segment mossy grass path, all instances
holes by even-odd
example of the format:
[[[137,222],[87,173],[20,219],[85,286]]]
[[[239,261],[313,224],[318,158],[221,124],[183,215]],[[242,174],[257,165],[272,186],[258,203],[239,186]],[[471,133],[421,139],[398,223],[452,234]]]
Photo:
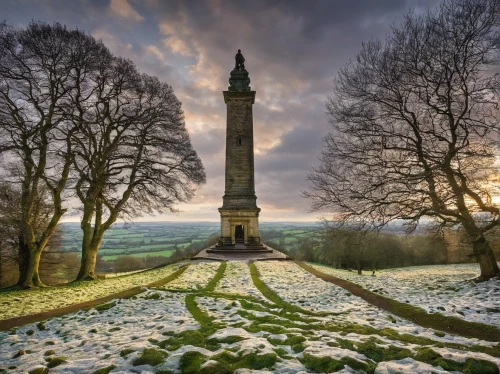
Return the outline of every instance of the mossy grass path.
[[[371,304],[402,318],[409,320],[421,326],[431,328],[453,334],[496,342],[500,342],[500,329],[495,326],[489,325],[482,323],[470,322],[457,317],[447,316],[440,313],[428,313],[421,308],[405,303],[400,302],[376,293],[369,291],[357,284],[347,280],[336,277],[318,270],[318,267],[313,267],[302,262],[296,263],[307,271],[324,280],[337,285],[341,287]]]
[[[292,262],[265,261],[253,263],[235,262],[195,262],[166,284],[150,288],[128,299],[117,300],[89,310],[25,326],[0,334],[0,368],[14,372],[46,371],[49,365],[55,365],[50,372],[99,373],[132,372],[175,373],[244,373],[261,370],[275,373],[322,372],[367,373],[393,371],[423,373],[435,372],[496,373],[500,364],[500,347],[495,343],[455,336],[424,328],[374,307],[343,289],[314,276]]]

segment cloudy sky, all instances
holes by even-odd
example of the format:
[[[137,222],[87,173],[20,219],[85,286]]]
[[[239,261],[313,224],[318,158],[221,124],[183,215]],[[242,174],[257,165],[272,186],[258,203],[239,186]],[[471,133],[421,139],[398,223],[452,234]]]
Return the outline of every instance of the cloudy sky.
[[[234,56],[239,48],[246,58],[245,65],[250,74],[251,86],[257,93],[253,110],[254,120],[255,171],[257,202],[261,210],[260,221],[315,221],[319,214],[308,212],[309,201],[301,197],[301,190],[307,189],[306,176],[311,167],[317,164],[323,138],[329,131],[328,119],[325,113],[325,102],[331,91],[332,81],[340,68],[356,55],[363,41],[373,38],[384,38],[393,24],[397,24],[408,10],[423,12],[437,4],[437,0],[253,0],[249,1],[237,0],[37,0],[2,0],[0,20],[12,26],[23,27],[32,20],[61,23],[84,31],[103,41],[113,53],[133,60],[141,71],[158,77],[171,85],[183,105],[187,127],[194,146],[206,167],[207,183],[190,203],[180,205],[181,213],[142,218],[141,220],[191,221],[195,220],[218,221],[224,186],[225,129],[226,112],[222,91],[227,89],[229,74],[234,65]]]

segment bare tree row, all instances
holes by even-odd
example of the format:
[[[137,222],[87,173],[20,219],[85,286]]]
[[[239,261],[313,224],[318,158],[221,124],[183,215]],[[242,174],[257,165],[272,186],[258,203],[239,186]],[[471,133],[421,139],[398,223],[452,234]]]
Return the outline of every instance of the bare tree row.
[[[0,28],[0,153],[2,157],[2,179],[9,184],[18,186],[20,193],[19,223],[17,228],[20,275],[19,284],[26,288],[42,285],[38,271],[41,254],[61,218],[69,209],[71,200],[78,199],[82,216],[81,227],[83,231],[82,256],[78,280],[93,279],[97,252],[105,231],[121,216],[131,216],[153,211],[172,210],[177,202],[191,199],[197,186],[205,182],[205,174],[201,161],[192,147],[185,125],[181,105],[170,86],[155,78],[139,72],[131,61],[113,55],[101,42],[78,30],[71,30],[59,24],[50,25],[33,21],[26,29],[14,29],[4,24]],[[48,191],[49,197],[45,203],[50,207],[43,228],[37,225],[37,212],[41,190]]]

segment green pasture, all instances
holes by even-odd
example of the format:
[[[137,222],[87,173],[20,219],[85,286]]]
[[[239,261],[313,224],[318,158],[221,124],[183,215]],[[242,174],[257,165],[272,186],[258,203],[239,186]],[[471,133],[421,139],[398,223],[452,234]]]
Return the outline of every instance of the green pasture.
[[[141,258],[148,256],[152,256],[156,257],[157,256],[169,257],[176,251],[174,250],[165,250],[161,251],[155,251],[145,252],[130,254],[108,255],[103,255],[103,260],[116,260],[116,258],[124,256],[130,256],[134,257]]]
[[[148,245],[138,246],[124,247],[100,248],[99,253],[104,254],[110,254],[115,253],[126,254],[125,251],[135,252],[139,251],[141,252],[145,252],[165,250],[175,250],[174,246],[170,245],[160,244],[158,245]]]
[[[293,235],[301,234],[309,232],[306,230],[300,230],[296,229],[294,230],[284,230],[282,233],[284,236]]]

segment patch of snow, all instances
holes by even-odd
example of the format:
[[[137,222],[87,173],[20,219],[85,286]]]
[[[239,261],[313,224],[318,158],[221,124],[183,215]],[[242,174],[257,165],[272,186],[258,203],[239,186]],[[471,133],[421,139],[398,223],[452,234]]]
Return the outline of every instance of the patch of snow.
[[[459,350],[447,348],[433,348],[433,350],[442,355],[446,359],[450,359],[459,362],[465,362],[467,359],[472,358],[489,361],[495,364],[500,368],[500,358],[491,356],[487,354],[480,352],[461,351]]]
[[[238,336],[244,338],[253,338],[253,336],[245,330],[241,328],[228,327],[217,331],[208,338],[209,339],[223,340],[224,339],[230,336]]]
[[[267,337],[268,339],[277,340],[282,342],[286,340],[287,340],[288,336],[284,334],[272,334]]]
[[[264,299],[264,297],[254,285],[250,275],[247,262],[241,261],[229,261],[227,264],[224,277],[220,281],[214,291],[221,293],[234,294],[245,296],[252,296],[256,298]]]
[[[397,374],[401,373],[424,374],[434,373],[439,374],[449,374],[449,372],[442,369],[439,369],[429,364],[417,361],[411,358],[404,358],[406,359],[392,361],[382,362],[378,364],[375,370],[374,374]]]
[[[348,357],[364,363],[369,362],[374,362],[363,354],[353,351],[346,349],[335,347],[331,347],[320,341],[310,341],[308,346],[303,352],[303,354],[308,354],[315,357],[329,357],[336,360],[340,361],[344,357]]]
[[[191,264],[186,271],[173,281],[169,283],[164,287],[168,289],[191,290],[196,290],[204,288],[208,283],[215,275],[220,265],[220,262],[197,262]]]

